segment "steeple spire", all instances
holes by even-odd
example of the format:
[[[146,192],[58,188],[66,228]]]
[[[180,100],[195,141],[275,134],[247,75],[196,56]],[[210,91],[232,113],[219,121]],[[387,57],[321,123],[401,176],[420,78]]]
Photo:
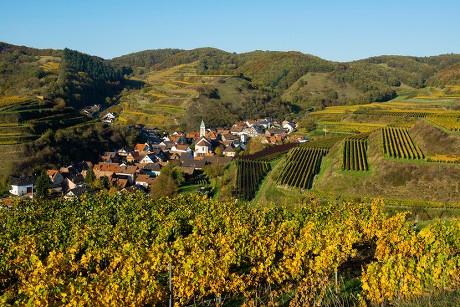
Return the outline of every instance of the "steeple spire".
[[[205,137],[206,133],[206,128],[203,120],[201,121],[200,130],[200,137]]]

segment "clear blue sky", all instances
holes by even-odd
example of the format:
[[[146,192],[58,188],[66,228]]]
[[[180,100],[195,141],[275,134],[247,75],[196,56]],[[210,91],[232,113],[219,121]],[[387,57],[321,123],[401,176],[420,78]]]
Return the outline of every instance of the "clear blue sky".
[[[199,47],[215,47],[226,51],[239,53],[256,50],[294,50],[337,61],[347,61],[384,54],[426,56],[447,53],[460,53],[460,0],[427,1],[423,0],[355,1],[335,1],[331,0],[313,1],[287,0],[283,1],[235,0],[135,0],[131,1],[73,0],[0,0],[0,41],[29,47],[62,49],[66,47],[108,59],[125,54],[147,49],[170,48],[192,49]]]

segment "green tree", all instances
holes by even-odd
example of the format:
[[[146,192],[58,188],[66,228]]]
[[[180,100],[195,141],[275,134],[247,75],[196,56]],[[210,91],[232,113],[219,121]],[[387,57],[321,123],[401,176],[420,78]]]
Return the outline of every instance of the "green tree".
[[[171,176],[177,185],[178,186],[179,186],[185,182],[185,175],[184,173],[179,167],[175,166],[172,170]]]
[[[161,173],[153,183],[151,187],[150,196],[154,199],[158,199],[162,197],[171,197],[177,194],[178,190],[178,186],[172,176],[168,176]]]
[[[315,117],[306,115],[301,121],[299,126],[304,129],[305,129],[305,132],[310,132],[317,129],[317,120]]]
[[[47,196],[48,195],[48,191],[51,187],[50,179],[49,178],[45,171],[42,171],[36,181],[35,188],[35,196],[39,198],[42,198]]]
[[[262,142],[263,138],[261,137],[252,137],[247,144],[245,149],[245,153],[248,154],[253,154],[264,149],[265,147],[265,146]]]
[[[204,166],[204,172],[208,178],[215,178],[220,177],[224,174],[227,164],[219,163],[214,163],[216,164],[212,164]]]
[[[96,178],[94,173],[93,168],[90,167],[87,171],[86,173],[85,182],[86,183],[89,185],[93,183],[93,182]]]
[[[220,147],[216,147],[215,152],[216,155],[218,156],[222,156],[222,149]]]

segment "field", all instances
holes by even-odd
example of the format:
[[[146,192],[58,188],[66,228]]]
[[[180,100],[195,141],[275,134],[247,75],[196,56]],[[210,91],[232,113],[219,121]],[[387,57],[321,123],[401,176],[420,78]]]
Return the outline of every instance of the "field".
[[[355,136],[346,138],[343,142],[343,163],[342,170],[363,171],[367,171],[369,167],[367,160],[367,141],[368,135],[359,135]]]
[[[382,129],[383,146],[383,150],[384,154],[394,158],[413,159],[422,159],[425,157],[419,147],[414,144],[407,130],[403,128],[390,128],[392,127]]]
[[[322,157],[327,153],[327,149],[304,147],[296,147],[287,154],[286,164],[279,177],[278,184],[285,185],[302,189],[310,189],[313,184],[313,180],[315,176],[319,171]]]
[[[264,177],[270,169],[270,165],[268,162],[256,160],[238,159],[236,160],[237,168],[237,176],[235,190],[235,195],[237,199],[244,200],[251,200],[255,195],[258,189],[260,184]]]
[[[316,122],[316,129],[302,134],[310,140],[307,146],[329,148],[328,153],[321,160],[321,165],[309,189],[293,189],[289,186],[304,187],[304,181],[294,180],[290,185],[286,184],[288,173],[294,178],[299,172],[285,170],[291,159],[289,155],[280,159],[264,182],[255,199],[259,206],[269,206],[271,202],[285,205],[314,198],[329,199],[383,198],[389,204],[389,208],[412,211],[426,219],[460,217],[460,136],[455,128],[460,112],[460,93],[448,86],[444,89],[427,88],[408,92],[389,102],[360,105],[327,107],[323,110],[307,114],[308,122]],[[430,214],[425,214],[423,210],[428,210]]]

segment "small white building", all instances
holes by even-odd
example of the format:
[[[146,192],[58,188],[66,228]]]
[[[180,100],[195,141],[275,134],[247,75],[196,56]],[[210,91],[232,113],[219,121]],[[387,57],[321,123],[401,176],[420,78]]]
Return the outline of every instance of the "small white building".
[[[116,117],[113,113],[109,112],[108,113],[104,115],[101,119],[101,122],[108,123],[113,123],[113,121]]]
[[[223,152],[223,155],[227,157],[234,157],[236,153],[233,147],[229,145],[230,146],[227,146]]]
[[[20,178],[14,177],[10,180],[11,188],[11,190],[9,190],[10,193],[17,196],[21,196],[29,194],[33,195],[35,180],[33,177],[24,177]]]
[[[195,155],[198,156],[202,156],[207,154],[211,152],[212,150],[212,145],[210,141],[207,138],[203,137],[202,139],[195,144]]]

